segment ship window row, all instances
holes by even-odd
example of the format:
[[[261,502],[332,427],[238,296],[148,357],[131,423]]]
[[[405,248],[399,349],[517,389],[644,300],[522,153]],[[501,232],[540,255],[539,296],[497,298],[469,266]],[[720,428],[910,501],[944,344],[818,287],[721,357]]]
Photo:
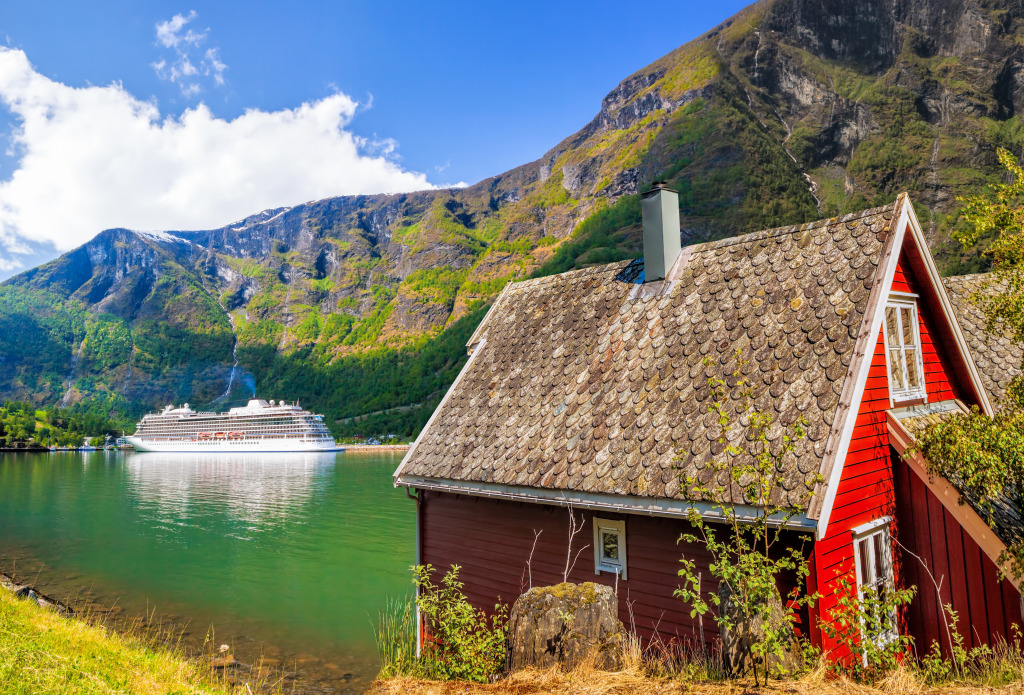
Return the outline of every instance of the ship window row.
[[[143,424],[139,429],[189,431],[232,430],[267,431],[265,430],[325,431],[326,427],[322,425],[315,426],[305,425],[243,425],[235,423],[221,423],[216,425],[201,425],[197,424],[158,426]]]
[[[235,438],[212,438],[199,440],[205,442],[241,441],[248,440],[283,439],[297,439],[303,441],[332,441],[329,436],[318,435],[314,436],[306,435],[298,435],[277,434],[273,435],[256,436],[250,436]],[[163,434],[152,436],[148,435],[144,437],[148,441],[179,441],[183,439],[188,439],[195,442],[195,438],[178,437]]]

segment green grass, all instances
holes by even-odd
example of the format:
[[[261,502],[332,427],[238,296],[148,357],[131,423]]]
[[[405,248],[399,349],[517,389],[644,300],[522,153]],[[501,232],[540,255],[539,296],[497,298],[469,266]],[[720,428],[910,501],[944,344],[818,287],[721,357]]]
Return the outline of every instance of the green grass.
[[[30,601],[16,598],[7,590],[0,590],[0,695],[34,695],[40,693],[143,693],[214,694],[242,692],[216,683],[211,672],[199,662],[187,659],[167,649],[154,648],[137,636],[124,636],[80,620],[65,617],[41,607]]]

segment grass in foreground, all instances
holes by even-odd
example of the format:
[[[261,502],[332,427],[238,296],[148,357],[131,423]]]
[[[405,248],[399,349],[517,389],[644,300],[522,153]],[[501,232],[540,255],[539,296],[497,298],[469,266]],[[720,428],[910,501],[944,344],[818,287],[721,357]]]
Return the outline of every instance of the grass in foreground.
[[[595,669],[591,658],[568,672],[556,667],[548,670],[526,669],[512,673],[494,683],[486,684],[431,680],[405,676],[383,677],[373,684],[367,695],[524,695],[533,694],[568,695],[663,695],[683,693],[690,695],[736,695],[757,693],[767,695],[975,695],[998,693],[1005,695],[1024,695],[1024,659],[1019,652],[1006,648],[997,649],[989,663],[976,665],[967,682],[947,682],[937,686],[926,683],[926,674],[914,666],[901,666],[877,683],[866,684],[835,677],[830,673],[830,664],[823,659],[799,678],[769,682],[766,686],[755,687],[752,679],[726,680],[708,659],[680,654],[667,672],[663,660],[654,660],[640,648],[639,641],[634,638],[624,644],[623,669],[614,673]]]
[[[924,695],[976,695],[998,693],[1010,695],[1024,692],[1024,686],[1018,683],[997,688],[986,686],[960,685],[928,687],[906,670],[899,669],[881,682],[872,685],[860,684],[843,679],[826,679],[824,669],[818,669],[797,680],[771,681],[765,687],[753,688],[753,683],[741,680],[716,683],[689,682],[673,678],[650,677],[643,672],[629,669],[618,672],[597,671],[584,665],[569,672],[553,669],[543,671],[530,669],[517,672],[493,684],[473,684],[462,682],[444,682],[398,677],[376,682],[367,695],[521,695],[546,693],[553,695],[625,695],[638,694],[663,695],[685,693],[689,695],[739,695],[749,693],[768,695],[891,695],[897,694]]]
[[[147,693],[206,694],[217,695],[240,692],[216,683],[208,667],[163,649],[150,647],[142,637],[120,635],[103,627],[60,615],[0,589],[0,695],[51,693]]]

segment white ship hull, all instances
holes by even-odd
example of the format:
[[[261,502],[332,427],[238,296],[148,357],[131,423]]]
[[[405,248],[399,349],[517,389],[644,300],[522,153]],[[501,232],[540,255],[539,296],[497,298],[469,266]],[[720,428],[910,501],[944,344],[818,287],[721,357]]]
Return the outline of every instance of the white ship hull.
[[[343,451],[344,447],[338,445],[332,441],[310,441],[299,438],[283,438],[220,440],[152,440],[140,437],[130,436],[125,438],[139,452],[254,452],[259,453],[282,452],[322,452]]]

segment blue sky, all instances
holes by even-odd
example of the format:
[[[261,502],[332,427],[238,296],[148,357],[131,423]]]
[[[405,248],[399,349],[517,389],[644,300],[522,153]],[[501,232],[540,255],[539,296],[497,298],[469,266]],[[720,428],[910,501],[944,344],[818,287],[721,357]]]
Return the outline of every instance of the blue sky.
[[[0,69],[0,134],[9,153],[0,157],[0,279],[82,242],[106,226],[185,228],[218,226],[258,210],[336,194],[403,190],[479,180],[532,160],[589,121],[598,111],[601,97],[625,77],[736,13],[746,2],[686,2],[634,5],[607,2],[433,3],[338,2],[256,3],[7,2],[0,20],[0,35],[8,48]],[[228,175],[209,175],[224,166]]]

